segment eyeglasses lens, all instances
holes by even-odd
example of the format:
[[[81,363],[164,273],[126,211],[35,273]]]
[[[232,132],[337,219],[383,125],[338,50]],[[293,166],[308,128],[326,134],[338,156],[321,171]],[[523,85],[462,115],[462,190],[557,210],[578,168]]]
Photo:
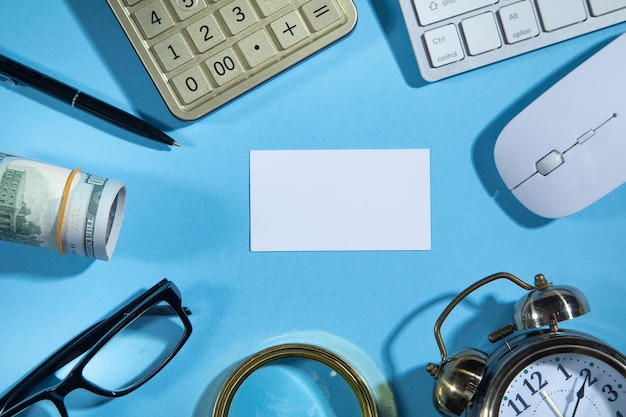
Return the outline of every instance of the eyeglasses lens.
[[[52,402],[46,400],[42,400],[32,405],[16,415],[16,417],[60,417],[61,415],[57,409]]]
[[[94,357],[88,362],[83,371],[83,377],[93,384],[107,391],[120,391],[131,388],[141,383],[165,362],[177,348],[185,333],[185,327],[179,316],[174,314],[163,314],[163,311],[172,310],[168,303],[162,303],[154,306],[146,311],[131,322],[96,353]]]

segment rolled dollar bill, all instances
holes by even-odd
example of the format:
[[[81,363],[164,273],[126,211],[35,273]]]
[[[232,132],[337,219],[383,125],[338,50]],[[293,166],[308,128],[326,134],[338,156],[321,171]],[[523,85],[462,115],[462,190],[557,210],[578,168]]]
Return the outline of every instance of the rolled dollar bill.
[[[0,152],[0,239],[20,243],[57,250],[62,254],[69,253],[108,261],[112,255],[118,239],[125,209],[126,187],[119,181],[85,173],[78,169],[68,169]]]

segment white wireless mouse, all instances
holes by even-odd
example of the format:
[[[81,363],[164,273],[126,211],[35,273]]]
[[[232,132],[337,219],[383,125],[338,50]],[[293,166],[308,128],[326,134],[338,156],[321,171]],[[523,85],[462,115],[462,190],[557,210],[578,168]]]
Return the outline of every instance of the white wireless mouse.
[[[496,167],[506,186],[523,205],[535,214],[547,218],[559,218],[578,212],[604,196],[626,181],[626,34],[623,34],[576,68],[535,100],[506,125],[496,141],[494,155]]]

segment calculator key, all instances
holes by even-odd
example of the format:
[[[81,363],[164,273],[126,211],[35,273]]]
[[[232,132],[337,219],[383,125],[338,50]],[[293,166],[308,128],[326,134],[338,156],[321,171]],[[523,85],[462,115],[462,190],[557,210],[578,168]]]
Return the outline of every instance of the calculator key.
[[[192,54],[180,33],[176,33],[160,42],[154,46],[154,51],[165,71],[168,72],[178,67],[188,61],[192,58]]]
[[[584,21],[587,17],[583,0],[537,0],[537,5],[545,31],[552,31],[567,26]]]
[[[501,8],[498,12],[504,33],[506,42],[511,44],[537,36],[539,32],[536,16],[530,1],[524,0]]]
[[[309,36],[309,32],[301,18],[295,10],[272,22],[270,26],[273,32],[283,49],[288,49]]]
[[[626,0],[589,0],[589,4],[592,16],[599,16],[626,7]]]
[[[147,38],[152,38],[174,26],[174,22],[168,12],[161,0],[159,0],[135,12],[134,16],[142,30]]]
[[[169,0],[179,19],[184,20],[194,15],[200,11],[207,7],[205,0]]]
[[[203,53],[225,41],[227,39],[212,15],[208,15],[187,26],[186,31],[194,44],[199,53]]]
[[[335,3],[331,0],[312,0],[302,6],[302,10],[307,20],[315,31],[319,31],[328,26],[341,19],[341,14]]]
[[[491,12],[487,12],[461,21],[461,27],[467,44],[469,55],[478,55],[498,48],[502,46],[501,40],[494,16]]]
[[[255,0],[258,7],[261,11],[264,16],[269,16],[275,13],[290,4],[292,2],[289,0]]]
[[[240,49],[249,66],[253,68],[274,57],[277,53],[275,48],[264,29],[261,29],[237,43]]]
[[[212,89],[209,83],[199,67],[194,66],[180,74],[172,79],[172,83],[180,98],[183,103],[189,104],[210,93]]]
[[[219,9],[219,12],[231,33],[231,34],[235,35],[256,23],[258,21],[250,4],[245,0],[236,0]]]
[[[421,25],[427,25],[447,19],[495,3],[499,0],[414,0],[414,4],[417,11],[418,18]]]
[[[231,81],[242,74],[244,71],[242,66],[235,54],[232,48],[228,48],[222,51],[206,60],[205,62],[217,84],[221,86]]]
[[[125,0],[126,5],[131,6],[132,6],[140,2],[142,0]]]

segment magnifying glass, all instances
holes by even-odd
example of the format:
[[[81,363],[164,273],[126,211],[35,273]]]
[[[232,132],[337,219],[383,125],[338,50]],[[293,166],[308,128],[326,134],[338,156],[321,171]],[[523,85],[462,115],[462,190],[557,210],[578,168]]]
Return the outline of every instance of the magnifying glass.
[[[380,387],[374,387],[356,366],[332,350],[316,345],[300,343],[286,343],[267,348],[251,356],[239,364],[224,384],[217,397],[213,412],[213,417],[388,417],[395,415],[395,407],[388,407],[389,397],[385,402],[387,407],[380,407]],[[391,397],[391,391],[388,386],[386,396]]]

